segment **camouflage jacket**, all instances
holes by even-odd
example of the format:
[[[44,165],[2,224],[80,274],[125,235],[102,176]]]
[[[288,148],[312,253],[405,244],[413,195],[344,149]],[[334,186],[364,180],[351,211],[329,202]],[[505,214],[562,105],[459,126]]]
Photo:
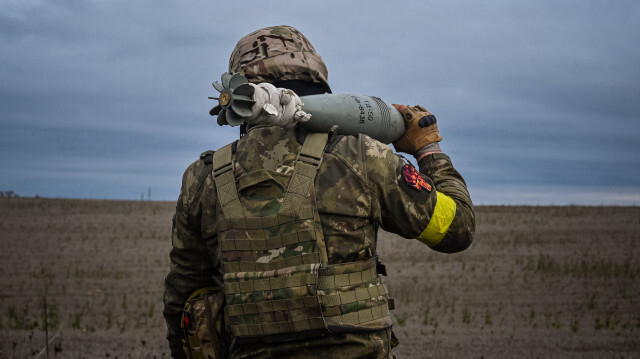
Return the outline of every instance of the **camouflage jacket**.
[[[472,243],[475,226],[475,218],[471,200],[462,177],[453,167],[448,156],[441,154],[430,154],[419,162],[421,176],[388,146],[365,136],[331,136],[316,178],[317,203],[330,264],[343,263],[366,259],[376,254],[377,229],[381,228],[409,239],[419,238],[436,251],[451,253],[466,249]],[[182,357],[180,320],[185,301],[194,290],[215,284],[221,277],[220,247],[217,238],[216,190],[212,176],[212,151],[208,151],[188,167],[183,177],[182,188],[177,203],[172,236],[171,269],[165,281],[164,312],[168,327],[168,338],[173,356]],[[235,175],[237,180],[245,173],[265,168],[290,176],[298,152],[306,135],[303,129],[287,130],[278,127],[256,126],[234,145],[236,162]],[[440,220],[437,207],[438,202],[447,203],[453,204],[451,215],[437,240],[425,238],[425,234]],[[264,206],[280,205],[266,194],[264,200]]]

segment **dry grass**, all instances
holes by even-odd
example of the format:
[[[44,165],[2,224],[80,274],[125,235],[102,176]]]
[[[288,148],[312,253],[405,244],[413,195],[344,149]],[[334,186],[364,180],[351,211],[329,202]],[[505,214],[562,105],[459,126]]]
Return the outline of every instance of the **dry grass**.
[[[476,241],[468,251],[453,255],[435,253],[417,242],[381,232],[379,239],[380,253],[390,272],[386,282],[396,302],[397,333],[402,343],[397,352],[400,357],[425,358],[537,358],[542,357],[567,358],[637,357],[640,353],[639,259],[635,255],[640,238],[640,207],[477,207],[478,227]],[[0,358],[37,356],[45,346],[45,321],[51,339],[50,356],[119,358],[126,357],[168,357],[161,301],[162,281],[168,269],[170,225],[174,204],[166,202],[109,201],[3,198],[0,202],[0,288]],[[43,303],[47,298],[47,315],[45,320]]]

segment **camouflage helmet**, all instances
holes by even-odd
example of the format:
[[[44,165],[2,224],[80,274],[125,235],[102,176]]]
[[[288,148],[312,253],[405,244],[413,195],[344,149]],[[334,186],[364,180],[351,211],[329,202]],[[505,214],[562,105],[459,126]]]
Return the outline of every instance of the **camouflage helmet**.
[[[240,39],[233,51],[229,61],[229,73],[242,73],[251,83],[267,82],[272,83],[289,80],[301,80],[320,84],[327,92],[331,92],[328,83],[328,71],[321,57],[306,37],[295,28],[285,25],[280,25],[257,30]]]

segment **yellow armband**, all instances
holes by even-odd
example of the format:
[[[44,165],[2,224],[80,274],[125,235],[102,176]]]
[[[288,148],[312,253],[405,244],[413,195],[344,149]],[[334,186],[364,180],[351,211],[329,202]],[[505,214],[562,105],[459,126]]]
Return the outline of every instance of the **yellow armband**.
[[[452,198],[440,192],[437,192],[437,200],[433,214],[428,225],[417,239],[430,247],[436,246],[443,239],[455,217],[456,209],[456,203]]]

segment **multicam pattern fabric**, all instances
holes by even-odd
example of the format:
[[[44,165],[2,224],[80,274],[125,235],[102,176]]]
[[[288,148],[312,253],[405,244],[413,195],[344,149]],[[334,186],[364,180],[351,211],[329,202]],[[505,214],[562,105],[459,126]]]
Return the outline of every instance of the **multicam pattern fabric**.
[[[319,83],[328,88],[328,71],[322,59],[305,36],[296,29],[290,26],[277,26],[264,28],[253,32],[245,36],[238,42],[231,55],[229,63],[229,73],[241,73],[251,82],[255,83],[266,82],[272,83],[277,81],[294,80],[300,80]]]
[[[205,288],[201,288],[190,296],[186,303],[182,323],[183,332],[187,335],[183,340],[183,351],[192,359],[220,359],[224,358],[226,347],[224,340],[224,336],[222,312],[224,305],[224,301],[223,294],[220,287],[209,287]]]
[[[466,249],[473,239],[475,220],[472,204],[464,181],[445,154],[430,154],[419,162],[421,176],[434,190],[417,191],[405,182],[402,172],[405,162],[387,146],[364,135],[330,139],[330,152],[325,154],[315,181],[315,197],[330,265],[369,260],[376,255],[377,227],[413,240],[419,236],[429,223],[437,201],[437,191],[447,195],[456,202],[456,215],[443,239],[431,249],[443,252],[454,252]],[[219,253],[221,249],[217,234],[222,222],[216,209],[217,195],[212,176],[211,153],[206,153],[185,170],[181,192],[177,203],[175,224],[172,237],[171,270],[165,281],[164,314],[169,328],[168,335],[173,354],[181,357],[180,320],[185,300],[196,289],[211,285],[215,278],[222,278],[223,268]],[[292,130],[258,125],[237,142],[235,174],[241,201],[254,200],[262,204],[264,211],[278,210],[282,194],[292,170],[304,136],[300,129]],[[337,338],[331,336],[316,340],[307,339],[278,346],[278,353],[286,352],[287,347],[313,346],[322,341],[324,356],[329,357],[340,350]],[[264,169],[277,173],[271,185],[255,186],[243,191],[243,175]],[[235,358],[261,356],[251,354],[252,349],[260,353],[259,348],[248,346],[232,346],[230,350]],[[370,334],[350,332],[353,342]],[[266,252],[265,256],[277,256],[277,253]],[[323,357],[309,353],[308,358]]]
[[[319,214],[317,210],[314,182],[324,154],[328,137],[328,133],[314,133],[307,136],[300,151],[277,212],[266,212],[258,200],[251,200],[251,196],[242,196],[246,206],[240,204],[236,182],[231,170],[233,166],[232,146],[228,145],[215,153],[213,172],[218,195],[220,225],[218,235],[224,272],[224,290],[226,298],[225,321],[229,331],[235,338],[268,341],[281,341],[294,335],[298,338],[316,337],[337,330],[341,332],[356,331],[362,328],[387,328],[390,324],[387,290],[378,278],[376,257],[363,261],[329,265]],[[267,168],[243,174],[240,178],[244,179],[243,194],[271,186],[281,187],[274,179],[278,173]]]

